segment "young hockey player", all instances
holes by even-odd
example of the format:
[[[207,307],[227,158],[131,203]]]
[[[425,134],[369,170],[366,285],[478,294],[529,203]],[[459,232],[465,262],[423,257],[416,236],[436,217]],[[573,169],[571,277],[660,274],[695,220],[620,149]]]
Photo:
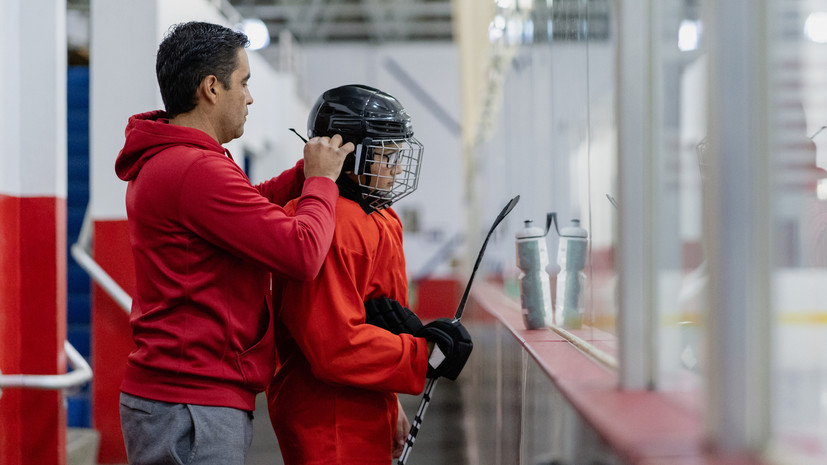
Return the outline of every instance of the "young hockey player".
[[[472,350],[471,338],[461,323],[442,318],[424,326],[407,308],[408,291],[401,222],[390,205],[416,189],[423,146],[413,136],[412,121],[400,103],[390,95],[368,86],[348,85],[326,91],[316,102],[307,122],[310,138],[338,133],[357,146],[355,152],[349,155],[337,182],[340,194],[336,208],[336,227],[332,245],[319,275],[312,281],[287,280],[282,287],[281,309],[276,309],[276,338],[280,366],[268,390],[270,417],[286,464],[386,465],[400,455],[410,426],[395,393],[418,394],[423,390],[426,376],[456,378]],[[366,325],[366,312],[372,317]]]

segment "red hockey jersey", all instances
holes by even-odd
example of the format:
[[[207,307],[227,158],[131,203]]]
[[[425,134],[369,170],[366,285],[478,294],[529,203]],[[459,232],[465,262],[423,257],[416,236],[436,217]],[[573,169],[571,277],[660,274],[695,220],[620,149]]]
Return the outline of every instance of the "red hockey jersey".
[[[337,204],[333,244],[316,279],[308,282],[288,281],[284,284],[281,307],[276,320],[276,337],[280,367],[268,390],[269,410],[285,463],[289,465],[334,464],[390,464],[398,409],[396,393],[418,394],[424,389],[428,354],[426,340],[406,334],[398,335],[365,323],[364,301],[385,295],[407,306],[408,290],[400,220],[391,208],[367,214],[356,202],[340,197]]]

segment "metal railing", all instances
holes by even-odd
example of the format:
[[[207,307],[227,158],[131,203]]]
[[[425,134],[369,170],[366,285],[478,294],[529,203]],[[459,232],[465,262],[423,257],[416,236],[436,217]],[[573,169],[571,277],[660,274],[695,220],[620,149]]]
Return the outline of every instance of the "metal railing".
[[[4,375],[0,374],[0,396],[2,396],[2,388],[8,388],[12,387],[36,389],[51,390],[63,389],[83,384],[91,380],[92,376],[92,371],[90,366],[83,357],[68,341],[64,341],[64,349],[70,365],[74,370],[64,374],[48,375],[14,374]]]
[[[83,221],[77,242],[71,246],[70,253],[78,265],[87,272],[92,279],[97,284],[128,314],[131,312],[132,299],[126,291],[119,285],[114,280],[93,258],[89,252],[91,244],[91,221],[88,206]]]
[[[94,259],[90,256],[88,252],[77,244],[74,244],[70,250],[72,256],[75,260],[104,291],[128,314],[131,312],[131,305],[132,299],[111,277],[108,273],[102,269]]]

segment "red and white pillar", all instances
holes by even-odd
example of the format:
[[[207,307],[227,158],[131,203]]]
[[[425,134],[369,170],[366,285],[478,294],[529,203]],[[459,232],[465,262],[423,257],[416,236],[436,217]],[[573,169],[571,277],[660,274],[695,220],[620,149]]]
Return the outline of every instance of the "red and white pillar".
[[[0,5],[0,132],[3,148],[0,152],[0,369],[5,374],[58,374],[66,371],[66,363],[63,346],[66,336],[66,41],[65,2],[54,0],[3,0]],[[61,391],[5,388],[0,399],[0,463],[5,465],[42,464],[66,464],[66,416]]]

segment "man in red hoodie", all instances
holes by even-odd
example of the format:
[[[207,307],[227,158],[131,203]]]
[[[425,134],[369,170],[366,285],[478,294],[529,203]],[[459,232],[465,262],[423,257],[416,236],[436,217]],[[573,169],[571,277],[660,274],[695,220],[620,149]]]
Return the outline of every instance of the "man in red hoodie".
[[[137,283],[130,320],[136,349],[129,357],[121,389],[121,423],[130,464],[243,464],[251,439],[255,396],[269,384],[275,368],[275,346],[271,306],[270,275],[308,281],[317,275],[331,244],[338,191],[335,183],[346,155],[355,148],[337,135],[312,139],[304,148],[304,160],[278,177],[253,187],[223,144],[242,135],[248,107],[253,101],[247,86],[250,75],[246,35],[212,23],[190,22],[173,26],[159,46],[155,70],[166,110],[133,115],[127,124],[125,144],[116,161],[116,174],[127,183],[126,205]],[[297,196],[295,214],[288,216],[280,205]]]

